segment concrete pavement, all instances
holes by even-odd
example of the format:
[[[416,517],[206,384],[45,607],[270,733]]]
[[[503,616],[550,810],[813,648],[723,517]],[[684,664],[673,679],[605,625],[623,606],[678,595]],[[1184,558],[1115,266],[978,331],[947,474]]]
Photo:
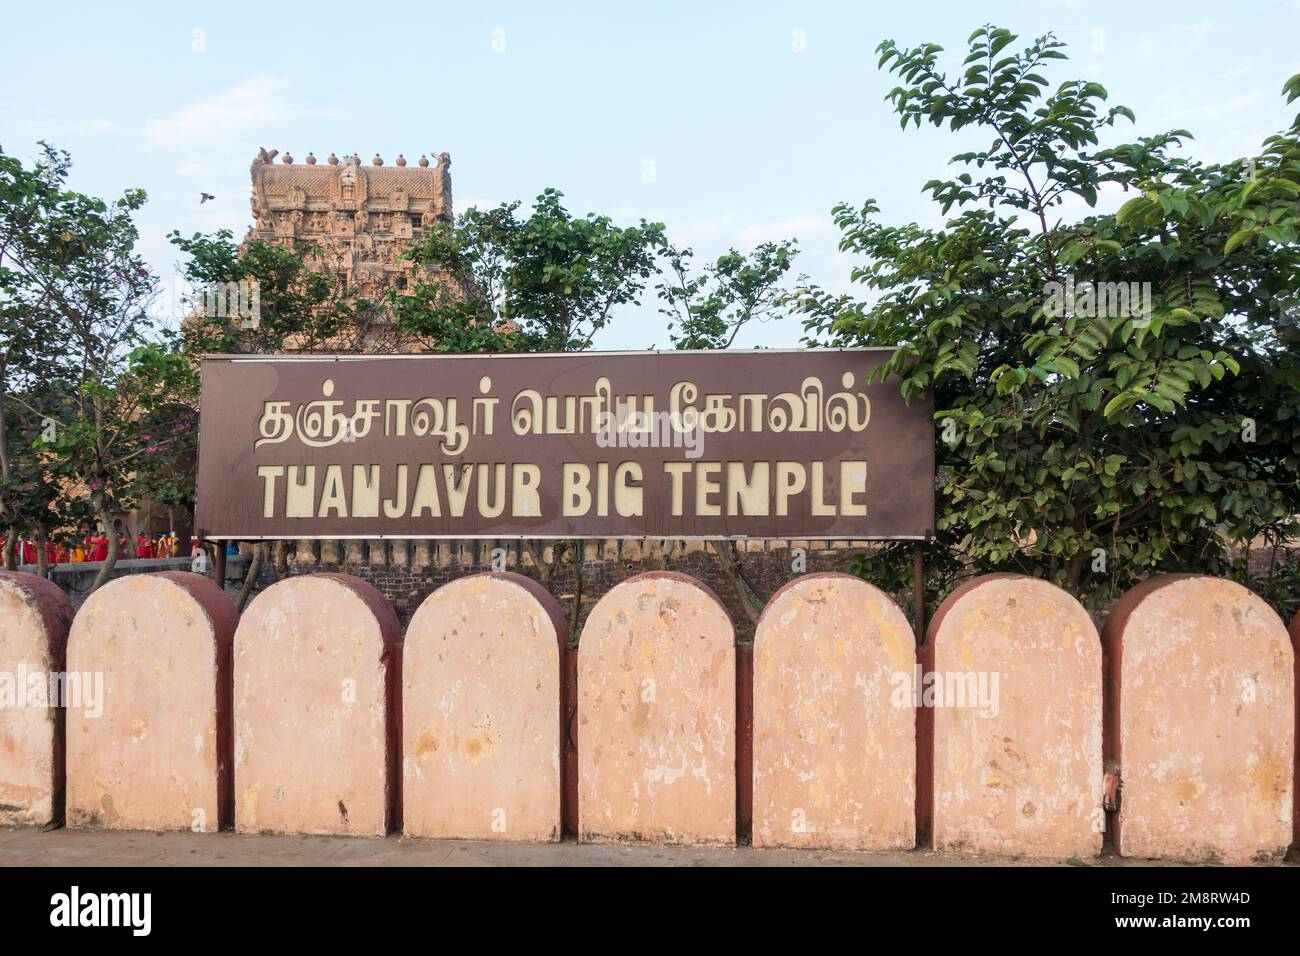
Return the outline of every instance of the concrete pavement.
[[[416,840],[391,837],[384,839],[165,832],[17,828],[0,830],[0,866],[55,866],[78,867],[111,866],[720,866],[859,866],[914,867],[1070,865],[1070,861],[982,857],[916,851],[897,853],[842,853],[807,850],[606,845],[574,843],[542,844]],[[1153,861],[1125,860],[1111,854],[1085,863],[1091,866],[1153,866]]]

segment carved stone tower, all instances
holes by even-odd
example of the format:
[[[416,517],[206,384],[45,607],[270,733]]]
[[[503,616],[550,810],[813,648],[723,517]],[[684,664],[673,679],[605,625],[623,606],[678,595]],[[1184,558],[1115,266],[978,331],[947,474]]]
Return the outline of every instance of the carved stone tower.
[[[394,166],[385,166],[377,154],[366,167],[356,155],[339,159],[333,154],[321,165],[310,152],[301,164],[285,153],[278,165],[272,163],[279,152],[262,149],[251,165],[253,225],[247,238],[309,244],[308,265],[315,271],[339,275],[351,295],[376,301],[392,290],[406,288],[415,266],[399,258],[401,251],[420,238],[422,229],[433,222],[451,222],[453,214],[449,155],[441,152],[432,164],[424,155],[413,167],[400,154]]]

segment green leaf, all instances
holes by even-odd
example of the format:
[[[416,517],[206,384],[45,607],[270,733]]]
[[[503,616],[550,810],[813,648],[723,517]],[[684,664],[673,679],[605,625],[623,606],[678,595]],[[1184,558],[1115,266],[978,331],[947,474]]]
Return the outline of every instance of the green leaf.
[[[1231,235],[1225,244],[1223,250],[1224,254],[1230,254],[1239,246],[1253,235],[1253,230],[1250,228],[1244,228],[1238,230]]]

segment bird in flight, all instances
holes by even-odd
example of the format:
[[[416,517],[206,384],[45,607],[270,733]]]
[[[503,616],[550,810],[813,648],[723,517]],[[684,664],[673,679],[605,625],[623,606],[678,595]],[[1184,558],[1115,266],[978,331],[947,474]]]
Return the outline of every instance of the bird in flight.
[[[214,196],[205,192],[201,192],[201,197],[200,204],[206,203],[206,201],[211,200],[215,198]]]

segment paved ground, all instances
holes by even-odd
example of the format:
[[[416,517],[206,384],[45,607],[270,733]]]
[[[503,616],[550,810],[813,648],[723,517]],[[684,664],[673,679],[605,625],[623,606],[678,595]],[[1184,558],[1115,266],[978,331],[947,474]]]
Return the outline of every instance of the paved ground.
[[[822,851],[678,848],[656,846],[582,845],[571,842],[548,845],[425,840],[260,836],[229,833],[195,834],[187,832],[38,830],[20,828],[0,830],[0,866],[110,866],[157,865],[194,866],[834,866],[963,866],[1070,865],[1069,861],[982,858],[917,851],[901,853],[832,853]],[[1151,861],[1123,860],[1109,854],[1088,864],[1095,866],[1152,865]]]

